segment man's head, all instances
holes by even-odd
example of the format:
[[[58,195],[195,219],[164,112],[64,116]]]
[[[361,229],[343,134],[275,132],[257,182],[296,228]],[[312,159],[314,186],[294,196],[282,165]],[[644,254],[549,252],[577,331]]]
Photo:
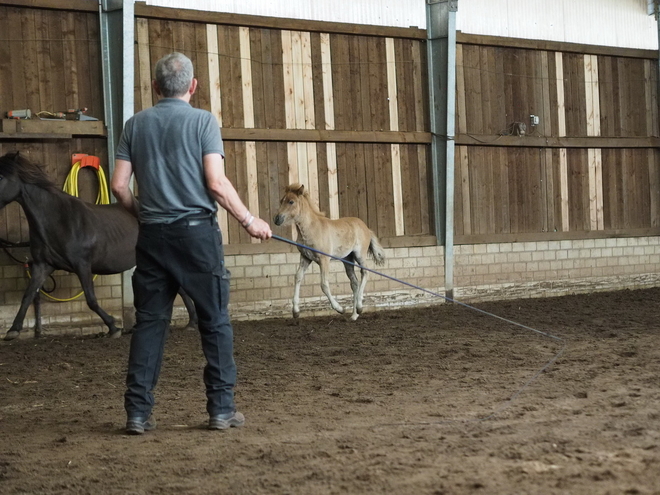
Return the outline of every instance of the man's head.
[[[193,83],[193,68],[191,60],[183,54],[177,52],[173,52],[163,57],[156,63],[155,70],[155,84],[156,90],[166,98],[171,98],[184,96],[189,92]]]

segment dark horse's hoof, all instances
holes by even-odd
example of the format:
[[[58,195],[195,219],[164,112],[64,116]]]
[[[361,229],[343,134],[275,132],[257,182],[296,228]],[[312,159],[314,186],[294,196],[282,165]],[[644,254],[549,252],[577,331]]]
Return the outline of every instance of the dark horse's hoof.
[[[4,338],[5,341],[8,341],[16,339],[20,334],[20,332],[15,330],[11,330],[9,331],[8,331]]]
[[[120,329],[118,329],[113,332],[110,332],[108,335],[109,338],[118,338],[122,336],[122,330]]]

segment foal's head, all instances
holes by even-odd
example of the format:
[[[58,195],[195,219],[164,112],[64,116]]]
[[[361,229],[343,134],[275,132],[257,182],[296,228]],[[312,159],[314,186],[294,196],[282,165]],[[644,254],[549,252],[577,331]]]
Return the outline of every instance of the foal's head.
[[[295,222],[303,213],[309,213],[317,215],[324,215],[314,205],[310,200],[309,195],[302,184],[295,183],[290,185],[285,188],[285,193],[280,202],[280,206],[277,214],[274,218],[274,222],[277,226]]]

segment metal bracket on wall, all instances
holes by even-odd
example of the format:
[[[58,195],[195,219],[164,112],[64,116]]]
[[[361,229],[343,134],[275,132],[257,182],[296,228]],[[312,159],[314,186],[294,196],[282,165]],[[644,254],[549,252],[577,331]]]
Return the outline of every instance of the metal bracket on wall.
[[[448,5],[448,11],[453,12],[457,12],[458,10],[458,0],[427,0],[427,5],[433,5],[441,3],[447,3]]]

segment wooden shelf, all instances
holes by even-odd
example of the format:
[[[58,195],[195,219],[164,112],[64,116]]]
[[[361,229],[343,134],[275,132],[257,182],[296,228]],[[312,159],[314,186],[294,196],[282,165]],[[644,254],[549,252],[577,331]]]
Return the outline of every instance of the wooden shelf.
[[[97,121],[49,120],[31,119],[25,120],[3,119],[0,135],[0,139],[9,140],[13,139],[17,140],[22,139],[68,139],[79,136],[106,136],[105,122]]]

